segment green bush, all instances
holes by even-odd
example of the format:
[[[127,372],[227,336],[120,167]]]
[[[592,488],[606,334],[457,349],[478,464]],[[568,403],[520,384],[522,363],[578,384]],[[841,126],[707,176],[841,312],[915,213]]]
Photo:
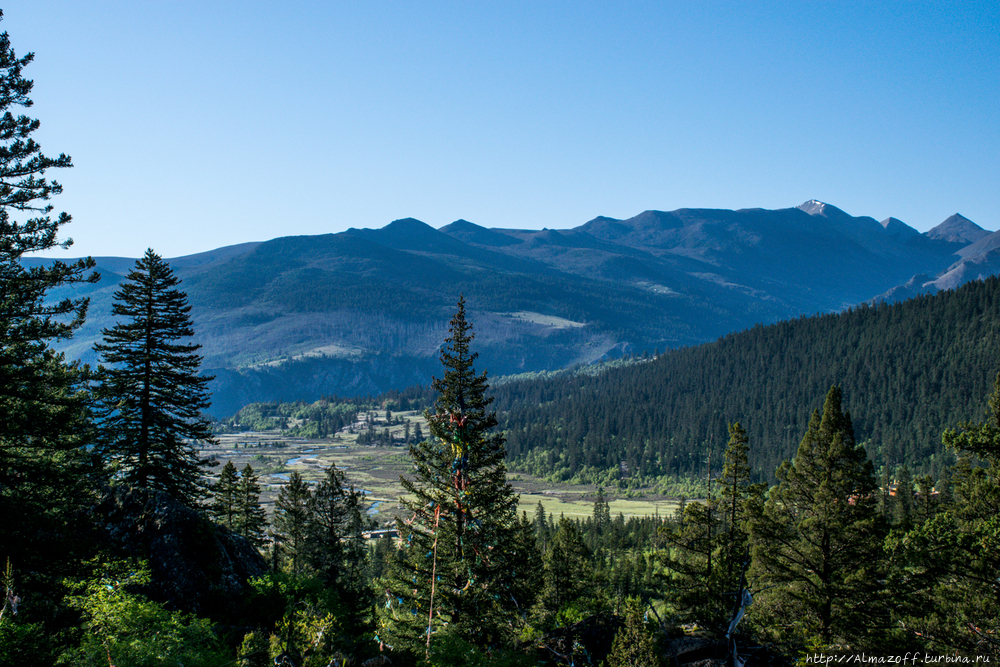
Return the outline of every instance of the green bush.
[[[83,632],[79,645],[66,650],[60,658],[60,664],[88,667],[105,667],[108,663],[133,667],[172,667],[182,664],[186,667],[214,667],[227,661],[229,657],[212,630],[209,621],[180,612],[172,612],[134,592],[137,587],[149,582],[149,572],[142,563],[113,562],[100,567],[97,575],[83,582],[67,582],[68,587],[77,594],[67,597],[69,605],[79,610],[84,617]]]

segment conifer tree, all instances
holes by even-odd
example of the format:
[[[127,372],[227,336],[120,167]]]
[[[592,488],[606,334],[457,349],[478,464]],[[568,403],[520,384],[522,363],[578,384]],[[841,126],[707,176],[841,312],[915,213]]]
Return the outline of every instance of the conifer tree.
[[[198,454],[198,443],[214,443],[207,419],[201,413],[210,406],[207,384],[213,378],[197,375],[202,358],[195,353],[201,345],[178,342],[193,335],[186,294],[175,287],[180,283],[166,262],[151,250],[147,251],[115,293],[113,314],[120,319],[114,327],[102,330],[104,342],[93,346],[108,366],[99,368],[100,383],[96,390],[100,407],[101,452],[121,481],[139,488],[161,490],[192,506],[196,506],[207,490],[203,472],[210,463]]]
[[[383,619],[396,643],[415,649],[424,644],[429,648],[432,635],[447,625],[449,631],[477,645],[491,645],[511,630],[517,602],[513,597],[512,579],[522,575],[513,556],[517,496],[506,480],[504,436],[491,430],[497,425],[495,414],[489,410],[487,373],[478,374],[473,366],[478,354],[471,352],[472,328],[466,318],[464,297],[450,324],[450,333],[440,354],[445,376],[431,383],[438,394],[434,409],[425,413],[432,437],[409,447],[414,469],[411,479],[401,478],[401,485],[412,500],[404,500],[409,518],[397,522],[406,552],[387,593],[391,613]]]
[[[68,539],[75,530],[66,525],[72,507],[86,500],[84,488],[88,459],[85,448],[90,430],[86,410],[88,400],[79,369],[51,350],[51,343],[70,337],[85,319],[88,298],[52,298],[51,289],[98,280],[91,257],[70,263],[55,261],[28,268],[20,260],[29,253],[71,246],[72,240],[59,241],[60,229],[72,220],[65,211],[53,218],[51,198],[62,192],[62,185],[45,177],[47,170],[73,167],[71,157],[61,154],[56,158],[47,157],[32,136],[41,123],[18,110],[30,108],[33,83],[22,72],[33,60],[33,53],[17,57],[6,31],[0,34],[0,536],[0,563],[10,558],[14,568],[38,569],[28,562],[44,558],[50,566],[53,556],[69,558],[79,539]]]
[[[239,478],[235,467],[230,459],[220,472],[219,479],[212,487],[212,502],[209,508],[210,514],[216,521],[229,529],[234,530],[238,522],[239,496]]]
[[[371,629],[373,599],[368,577],[368,550],[364,543],[362,532],[371,529],[373,523],[362,512],[362,494],[352,486],[347,487],[344,472],[331,465],[310,498],[310,513],[306,533],[306,560],[327,589],[337,594],[344,610],[339,619],[343,633],[356,639],[363,631]]]
[[[542,594],[542,603],[549,612],[556,613],[592,593],[594,574],[590,563],[592,554],[585,543],[576,523],[562,516],[548,548],[543,557],[544,579]]]
[[[738,590],[748,552],[745,522],[751,505],[761,502],[764,486],[751,484],[751,471],[748,461],[749,443],[746,431],[738,422],[728,425],[730,438],[725,453],[725,461],[721,475],[717,481],[721,489],[721,498],[710,497],[703,503],[685,503],[678,510],[675,523],[659,529],[665,548],[659,559],[668,572],[667,587],[680,617],[718,628],[729,617],[733,602],[732,595]]]
[[[726,602],[722,597],[726,584],[717,563],[712,560],[718,547],[722,524],[720,512],[715,511],[717,500],[709,498],[702,502],[684,503],[678,507],[674,521],[660,528],[660,537],[663,548],[658,557],[666,572],[665,588],[671,605],[682,620],[713,626],[720,624],[727,610]]]
[[[346,478],[342,471],[331,465],[327,470],[324,478],[317,486],[310,499],[310,520],[307,528],[308,558],[312,567],[328,587],[345,590],[359,583],[364,567],[365,554],[361,544],[361,532],[369,526],[361,510],[361,494],[352,487],[345,487]]]
[[[294,574],[300,574],[305,571],[306,559],[306,546],[309,527],[311,520],[311,503],[312,495],[308,485],[297,471],[290,474],[288,483],[282,487],[276,500],[273,520],[276,537],[275,549],[283,556],[289,570]]]
[[[626,600],[625,617],[625,624],[615,635],[606,663],[607,667],[660,667],[663,663],[654,636],[645,624],[642,604],[638,598],[632,597]]]
[[[550,535],[549,524],[547,520],[547,514],[540,499],[536,505],[533,522],[536,545],[540,552],[544,552]]]
[[[877,510],[876,483],[873,468],[863,447],[856,444],[850,415],[843,411],[840,387],[832,387],[827,395],[822,414],[815,411],[793,461],[783,463],[776,473],[779,482],[751,519],[752,564],[748,577],[754,592],[753,615],[762,630],[792,643],[818,642],[827,648],[835,645],[868,648],[880,642],[879,634],[887,625],[884,591],[879,582],[884,576],[885,561],[883,553],[884,524]]]
[[[729,436],[722,473],[718,481],[721,489],[719,506],[724,532],[719,551],[718,565],[724,574],[727,590],[736,592],[749,556],[746,523],[752,509],[762,504],[767,484],[751,484],[752,471],[749,464],[749,441],[747,433],[738,421],[728,425]]]
[[[933,478],[930,474],[920,476],[917,480],[917,493],[918,501],[915,508],[916,514],[915,518],[917,522],[921,522],[925,521],[935,514],[939,504],[939,499],[934,496],[941,494],[935,492]]]
[[[593,508],[592,516],[595,527],[599,532],[605,530],[611,523],[610,507],[605,494],[603,486],[599,485]]]
[[[267,523],[266,512],[260,504],[260,494],[259,477],[248,462],[240,474],[237,503],[237,533],[248,540],[259,549],[263,547],[266,541],[265,534]]]
[[[521,514],[515,533],[515,541],[512,546],[513,551],[516,557],[518,576],[513,577],[510,591],[522,617],[534,606],[538,599],[542,590],[544,582],[544,573],[542,555],[536,535],[536,525],[525,513]]]
[[[898,474],[893,505],[892,525],[908,530],[912,525],[912,521],[915,510],[914,498],[913,494],[914,486],[913,478],[908,466],[904,464]]]

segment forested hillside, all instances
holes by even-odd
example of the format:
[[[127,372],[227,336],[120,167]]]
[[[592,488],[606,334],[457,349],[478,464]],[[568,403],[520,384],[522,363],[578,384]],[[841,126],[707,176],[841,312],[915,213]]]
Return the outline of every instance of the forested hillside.
[[[859,439],[877,466],[908,464],[912,469],[938,477],[947,458],[940,440],[942,427],[979,416],[1000,360],[995,353],[1000,345],[1000,280],[992,278],[951,291],[892,305],[862,306],[840,313],[797,319],[728,335],[712,343],[668,352],[648,362],[617,368],[598,375],[576,374],[504,383],[494,389],[502,427],[507,431],[509,453],[516,464],[568,477],[585,470],[619,468],[630,475],[704,475],[708,450],[721,453],[728,422],[741,421],[750,433],[752,467],[767,478],[781,461],[792,456],[812,407],[831,385],[840,384]]]

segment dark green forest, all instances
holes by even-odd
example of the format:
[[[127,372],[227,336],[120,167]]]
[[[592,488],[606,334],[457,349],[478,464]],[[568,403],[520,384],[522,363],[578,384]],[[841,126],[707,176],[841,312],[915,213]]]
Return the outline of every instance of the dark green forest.
[[[711,344],[666,352],[654,358],[597,375],[575,374],[502,383],[494,393],[512,464],[542,474],[554,474],[565,480],[586,471],[591,479],[623,465],[632,473],[644,476],[703,477],[709,450],[718,462],[728,422],[744,422],[753,444],[749,458],[759,480],[769,480],[780,462],[792,456],[807,424],[809,411],[833,384],[841,385],[858,437],[877,466],[893,470],[903,465],[938,479],[951,459],[940,439],[941,428],[980,416],[995,373],[1000,345],[1000,280],[994,277],[948,292],[891,305],[860,306],[841,313],[805,317],[728,335]]]

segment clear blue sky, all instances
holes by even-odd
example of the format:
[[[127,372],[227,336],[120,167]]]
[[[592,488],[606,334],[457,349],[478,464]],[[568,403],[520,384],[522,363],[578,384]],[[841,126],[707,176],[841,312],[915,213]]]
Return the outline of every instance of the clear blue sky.
[[[815,198],[878,220],[894,215],[923,232],[958,211],[991,231],[1000,225],[1000,1],[658,2],[438,2],[76,1],[18,0],[2,4],[5,29],[19,55],[34,50],[37,59],[24,73],[35,81],[33,116],[43,123],[36,136],[47,154],[71,154],[76,167],[51,173],[66,189],[53,203],[75,217],[65,232],[77,241],[70,254],[139,256],[149,246],[169,258],[241,242],[380,226],[409,215],[439,227],[461,218],[489,227],[570,228],[601,214],[624,219],[647,209],[787,207]]]

